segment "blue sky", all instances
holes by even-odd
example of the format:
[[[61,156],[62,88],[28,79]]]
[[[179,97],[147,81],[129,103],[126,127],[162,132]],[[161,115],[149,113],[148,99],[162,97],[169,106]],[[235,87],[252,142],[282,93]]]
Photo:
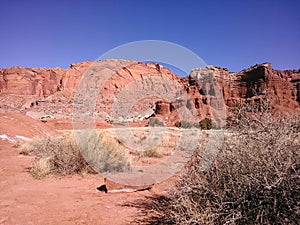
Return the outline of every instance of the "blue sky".
[[[61,67],[66,68],[73,62],[89,60],[94,60],[109,50],[125,43],[142,40],[161,40],[173,42],[188,48],[200,56],[206,63],[227,68],[232,71],[239,71],[252,65],[268,61],[277,69],[300,69],[300,0],[293,0],[229,1],[200,1],[143,0],[111,1],[56,1],[32,1],[0,0],[0,68],[10,67],[16,65],[27,67]]]

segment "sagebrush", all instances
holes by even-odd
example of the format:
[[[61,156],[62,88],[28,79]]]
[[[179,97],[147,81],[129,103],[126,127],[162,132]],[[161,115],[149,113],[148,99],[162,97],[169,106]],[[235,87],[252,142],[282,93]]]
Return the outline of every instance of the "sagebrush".
[[[31,155],[35,155],[35,160],[30,170],[32,175],[37,178],[42,178],[51,173],[56,174],[63,175],[67,175],[75,173],[79,173],[85,170],[91,170],[83,157],[78,149],[76,144],[70,135],[65,135],[60,137],[49,136],[41,138],[37,138],[22,145],[20,152],[22,154]]]
[[[130,162],[124,149],[115,139],[110,137],[107,135],[100,132],[85,131],[79,136],[68,135],[58,136],[51,136],[34,139],[22,145],[20,149],[20,154],[36,156],[32,167],[30,169],[31,174],[38,179],[42,178],[49,174],[54,174],[63,176],[85,172],[89,172],[93,173],[98,172],[124,171],[130,169]]]
[[[283,117],[274,119],[270,116],[263,116],[258,119],[252,118],[239,118],[248,123],[233,127],[227,133],[223,146],[214,162],[204,171],[199,171],[201,159],[194,160],[192,165],[186,168],[185,174],[181,175],[177,184],[167,196],[159,196],[148,200],[140,206],[145,214],[143,218],[139,223],[154,224],[299,224],[300,217],[300,139],[299,118],[289,118]]]

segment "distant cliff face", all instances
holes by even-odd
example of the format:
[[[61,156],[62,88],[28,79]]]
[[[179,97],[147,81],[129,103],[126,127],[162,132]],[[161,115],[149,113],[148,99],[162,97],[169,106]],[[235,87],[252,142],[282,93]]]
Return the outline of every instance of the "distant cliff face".
[[[272,110],[278,112],[291,112],[299,109],[300,105],[299,91],[300,83],[300,70],[286,70],[282,71],[278,70],[273,70],[270,63],[262,63],[236,73],[229,72],[227,69],[209,66],[205,68],[193,70],[189,77],[189,83],[190,87],[195,88],[195,86],[203,92],[203,88],[198,86],[199,80],[204,79],[202,74],[214,74],[223,93],[225,104],[230,107],[235,105],[237,103],[246,102],[259,110],[262,103],[267,101]]]
[[[185,106],[189,108],[194,108],[197,112],[198,118],[201,119],[208,117],[216,119],[221,119],[224,115],[228,113],[229,108],[245,102],[251,111],[256,112],[263,111],[268,109],[274,114],[289,114],[300,113],[300,93],[299,89],[300,85],[300,70],[287,70],[283,71],[277,70],[273,70],[270,63],[263,63],[249,68],[239,72],[230,72],[225,68],[209,66],[192,70],[190,74],[187,78],[182,78],[181,82],[184,86],[189,97],[186,102],[181,102],[181,106]],[[166,115],[174,121],[179,120],[178,116],[173,116],[172,108],[179,103],[173,102],[169,102],[159,101],[157,109],[157,114]]]
[[[0,92],[1,108],[16,109],[20,109],[27,102],[32,101],[52,95],[60,90],[60,82],[65,72],[63,69],[57,68],[50,69],[38,68],[31,68],[13,67],[6,69],[0,70]]]
[[[96,104],[95,113],[108,120],[113,109],[116,98],[120,98],[124,102],[142,94],[141,90],[147,91],[154,90],[166,94],[175,86],[184,91],[178,94],[178,98],[168,99],[161,99],[157,96],[147,97],[135,103],[131,110],[130,118],[122,118],[126,120],[142,119],[156,116],[169,119],[169,125],[180,119],[176,110],[182,106],[197,112],[199,119],[210,117],[219,110],[226,110],[238,103],[245,102],[259,110],[267,100],[271,111],[279,113],[292,113],[300,110],[300,70],[274,70],[269,63],[260,64],[238,72],[230,72],[226,69],[212,66],[192,70],[189,76],[185,78],[180,78],[167,69],[157,64],[151,63],[132,62],[121,68],[103,85]],[[68,69],[55,68],[51,69],[14,67],[0,70],[0,111],[20,111],[42,112],[56,116],[67,117],[71,115],[74,93],[84,73],[94,62],[73,63]],[[129,87],[131,83],[138,83],[138,87],[131,86],[132,91],[122,91]],[[114,67],[118,60],[112,60],[107,62],[110,67]]]

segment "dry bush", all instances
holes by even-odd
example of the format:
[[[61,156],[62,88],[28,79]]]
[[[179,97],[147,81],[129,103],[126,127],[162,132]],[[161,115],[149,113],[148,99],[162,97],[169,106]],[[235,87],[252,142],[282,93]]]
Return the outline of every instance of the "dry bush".
[[[151,158],[162,158],[162,157],[170,155],[172,151],[167,148],[167,147],[171,148],[169,146],[165,146],[167,145],[166,140],[162,140],[162,142],[157,144],[156,146],[157,143],[151,141],[151,138],[149,141],[145,142],[140,142],[141,146],[145,145],[144,146],[144,148],[138,149],[130,149],[129,154],[134,157],[133,158],[135,161],[140,159]],[[173,148],[175,147],[173,146],[172,146]]]
[[[157,148],[148,149],[141,151],[132,150],[129,152],[133,157],[134,160],[137,161],[140,159],[151,158],[161,158],[166,155],[167,155],[171,154],[169,152],[163,153],[161,152],[160,148],[156,147]]]
[[[115,139],[124,147],[128,149],[129,154],[132,158],[133,162],[142,159],[142,160],[150,158],[160,158],[171,155],[176,147],[176,141],[178,138],[174,132],[169,130],[164,130],[157,128],[153,128],[152,132],[147,128],[141,128],[137,130],[134,130],[134,134],[135,140],[129,140],[123,136],[115,136]]]
[[[151,118],[148,123],[147,126],[156,127],[164,127],[165,125],[163,121],[158,118]]]
[[[124,150],[116,140],[100,132],[84,131],[78,139],[79,143],[76,142],[73,136],[69,135],[65,135],[60,137],[54,137],[50,136],[29,141],[22,145],[20,149],[20,154],[35,156],[35,160],[30,171],[33,176],[37,178],[42,178],[51,173],[52,174],[60,175],[64,176],[79,173],[87,173],[85,172],[95,173],[95,169],[99,172],[103,172],[124,171],[130,169],[130,162]]]
[[[78,173],[82,174],[88,172],[112,173],[130,171],[132,163],[136,158],[159,158],[169,154],[172,152],[164,149],[169,144],[166,140],[163,147],[157,146],[148,149],[144,151],[134,151],[125,146],[122,142],[115,138],[110,132],[91,130],[85,130],[83,131],[76,131],[76,135],[67,135],[56,137],[50,136],[41,138],[37,138],[22,144],[20,148],[20,154],[35,156],[35,160],[30,171],[33,176],[37,178],[42,178],[49,174],[53,174],[65,176]]]
[[[164,155],[159,152],[158,148],[153,148],[155,149],[151,149],[149,150],[143,151],[142,157],[156,158],[160,158],[163,157],[163,156]]]
[[[186,121],[178,121],[174,124],[175,126],[175,127],[187,129],[189,129],[193,127],[197,127],[199,125],[197,124],[192,123],[194,122]]]
[[[80,173],[82,171],[87,170],[89,166],[84,159],[78,149],[76,144],[70,135],[67,135],[59,137],[54,137],[50,136],[42,138],[35,139],[31,141],[27,142],[21,146],[20,150],[20,154],[29,155],[34,155],[36,158],[30,171],[33,176],[37,178],[42,178],[48,174],[51,173],[59,175],[68,175],[76,173]]]
[[[46,158],[41,158],[37,160],[34,161],[33,165],[30,169],[30,171],[31,175],[37,179],[41,179],[45,177],[46,176],[51,173],[52,163],[52,158],[50,157],[44,157]]]
[[[160,196],[149,200],[139,205],[142,209],[144,218],[138,223],[155,224],[299,224],[300,218],[300,139],[299,118],[290,119],[284,118],[273,119],[268,116],[262,116],[259,121],[257,118],[246,119],[250,123],[234,127],[227,136],[216,159],[204,172],[199,170],[200,158],[194,161],[192,166],[188,167],[186,173],[180,177],[178,183],[175,188],[171,190],[168,196]]]
[[[131,168],[131,159],[128,153],[128,149],[122,145],[114,138],[109,133],[103,132],[97,132],[93,130],[88,130],[77,135],[77,141],[79,146],[82,151],[81,152],[88,163],[90,165],[97,170],[97,172],[105,173],[106,172],[120,172],[129,171]]]
[[[137,161],[144,158],[160,158],[164,156],[159,152],[157,148],[155,148],[153,149],[146,150],[140,151],[136,150],[132,150],[128,153],[132,156],[133,156],[133,161]]]

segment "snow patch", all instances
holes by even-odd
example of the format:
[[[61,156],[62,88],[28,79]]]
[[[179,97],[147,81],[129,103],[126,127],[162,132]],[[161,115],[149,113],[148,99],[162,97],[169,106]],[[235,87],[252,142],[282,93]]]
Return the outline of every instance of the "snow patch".
[[[16,135],[16,138],[19,139],[26,141],[32,140],[30,139],[32,138],[25,137],[20,135]]]
[[[0,139],[9,141],[9,142],[13,143],[16,141],[14,140],[13,139],[8,137],[6,134],[2,134],[1,136],[0,134]]]
[[[12,138],[8,136],[5,134],[1,134],[0,137],[1,140],[5,140],[11,142],[11,143],[15,143],[17,140],[17,139],[25,141],[28,141],[32,139],[24,136],[18,135],[15,136],[15,138]]]

